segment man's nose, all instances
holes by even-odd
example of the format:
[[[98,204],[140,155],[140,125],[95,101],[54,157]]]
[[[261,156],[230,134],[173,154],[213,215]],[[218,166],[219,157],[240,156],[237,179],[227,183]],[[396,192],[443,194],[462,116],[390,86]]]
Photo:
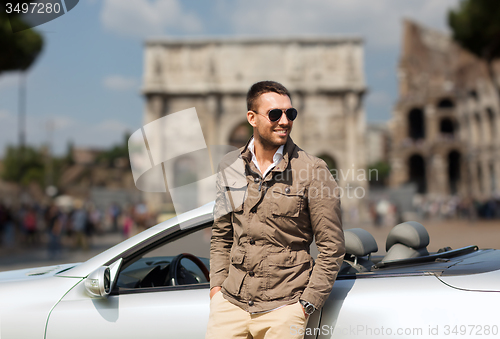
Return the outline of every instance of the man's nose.
[[[278,124],[281,125],[287,125],[291,123],[291,120],[289,120],[285,112],[283,112],[279,120],[278,119]]]

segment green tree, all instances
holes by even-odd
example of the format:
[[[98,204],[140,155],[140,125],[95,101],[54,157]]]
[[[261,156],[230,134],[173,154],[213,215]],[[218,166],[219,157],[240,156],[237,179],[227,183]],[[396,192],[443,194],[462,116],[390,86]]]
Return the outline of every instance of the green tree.
[[[14,24],[29,27],[24,23],[23,23],[19,15],[14,15],[7,17],[5,10],[5,2],[0,0],[0,74],[5,71],[22,70],[28,69],[33,63],[41,51],[43,46],[43,37],[33,29],[27,29],[13,34],[11,27],[11,22],[16,22]]]
[[[8,146],[3,160],[3,171],[1,175],[4,180],[25,185],[32,182],[35,182],[43,185],[45,170],[43,154],[38,150],[29,146],[25,146],[23,152],[20,152],[19,147]]]
[[[493,67],[493,60],[500,57],[500,1],[496,0],[462,0],[456,10],[451,10],[448,15],[448,23],[453,33],[453,38],[463,47],[486,61],[489,76],[500,99],[500,87],[496,79]]]

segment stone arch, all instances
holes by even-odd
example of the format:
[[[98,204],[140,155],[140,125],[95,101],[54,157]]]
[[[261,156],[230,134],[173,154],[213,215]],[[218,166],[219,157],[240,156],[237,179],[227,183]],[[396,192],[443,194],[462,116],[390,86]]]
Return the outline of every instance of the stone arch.
[[[250,124],[246,121],[242,122],[233,129],[229,137],[229,145],[239,148],[244,146],[252,135],[252,128]]]
[[[437,107],[440,108],[454,108],[455,106],[454,102],[451,99],[447,98],[443,98],[438,102]]]
[[[450,194],[458,194],[458,189],[459,183],[461,176],[461,156],[460,152],[456,150],[453,150],[448,153],[448,176],[449,190]]]
[[[426,193],[427,191],[426,167],[425,161],[423,157],[419,154],[413,154],[408,158],[409,180],[410,182],[416,184],[418,193]]]
[[[441,134],[454,136],[456,131],[456,123],[450,118],[442,118],[440,121],[439,129]]]
[[[337,183],[340,178],[340,174],[338,165],[336,159],[330,155],[326,153],[321,154],[317,157],[325,161],[330,171],[334,177],[337,181]]]
[[[418,108],[414,108],[409,112],[408,117],[408,128],[409,126],[408,133],[409,137],[414,140],[425,139],[425,124],[424,113],[422,109]]]
[[[337,162],[334,157],[326,153],[323,153],[317,157],[325,161],[328,166],[329,169],[332,170],[336,169],[338,170]]]
[[[246,115],[242,115],[230,114],[225,113],[225,114],[221,116],[220,123],[218,124],[218,128],[217,132],[218,136],[218,142],[221,144],[229,145],[229,141],[231,137],[231,135],[237,127],[247,122]]]

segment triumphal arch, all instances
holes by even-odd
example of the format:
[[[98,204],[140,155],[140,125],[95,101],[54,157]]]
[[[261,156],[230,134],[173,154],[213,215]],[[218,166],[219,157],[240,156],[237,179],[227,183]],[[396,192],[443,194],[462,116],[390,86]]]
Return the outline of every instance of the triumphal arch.
[[[222,145],[229,144],[239,147],[245,144],[251,134],[251,129],[246,120],[246,92],[253,83],[263,80],[274,80],[282,83],[291,91],[293,105],[299,110],[291,135],[295,143],[308,152],[324,159],[336,176],[339,184],[345,190],[342,202],[345,217],[356,216],[361,204],[362,196],[366,195],[368,187],[367,178],[363,174],[365,167],[365,149],[364,145],[365,115],[362,100],[366,90],[363,62],[363,41],[359,38],[320,37],[294,38],[249,38],[155,39],[146,41],[143,86],[142,91],[146,100],[144,118],[144,125],[170,114],[195,107],[200,121],[206,145]],[[145,193],[146,202],[155,209],[164,209],[169,200],[168,194]],[[173,166],[172,170],[182,176],[184,159],[179,159],[180,164]]]

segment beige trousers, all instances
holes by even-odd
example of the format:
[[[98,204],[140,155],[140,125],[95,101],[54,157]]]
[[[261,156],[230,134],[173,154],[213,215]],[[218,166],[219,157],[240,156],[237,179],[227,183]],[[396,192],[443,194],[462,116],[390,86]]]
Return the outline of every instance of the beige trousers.
[[[304,337],[304,331],[307,324],[307,320],[302,307],[299,302],[279,308],[275,310],[267,312],[255,314],[251,314],[226,300],[219,290],[212,298],[210,302],[210,312],[208,325],[205,339],[228,339],[232,338],[255,339],[288,339],[286,338],[301,339]]]

